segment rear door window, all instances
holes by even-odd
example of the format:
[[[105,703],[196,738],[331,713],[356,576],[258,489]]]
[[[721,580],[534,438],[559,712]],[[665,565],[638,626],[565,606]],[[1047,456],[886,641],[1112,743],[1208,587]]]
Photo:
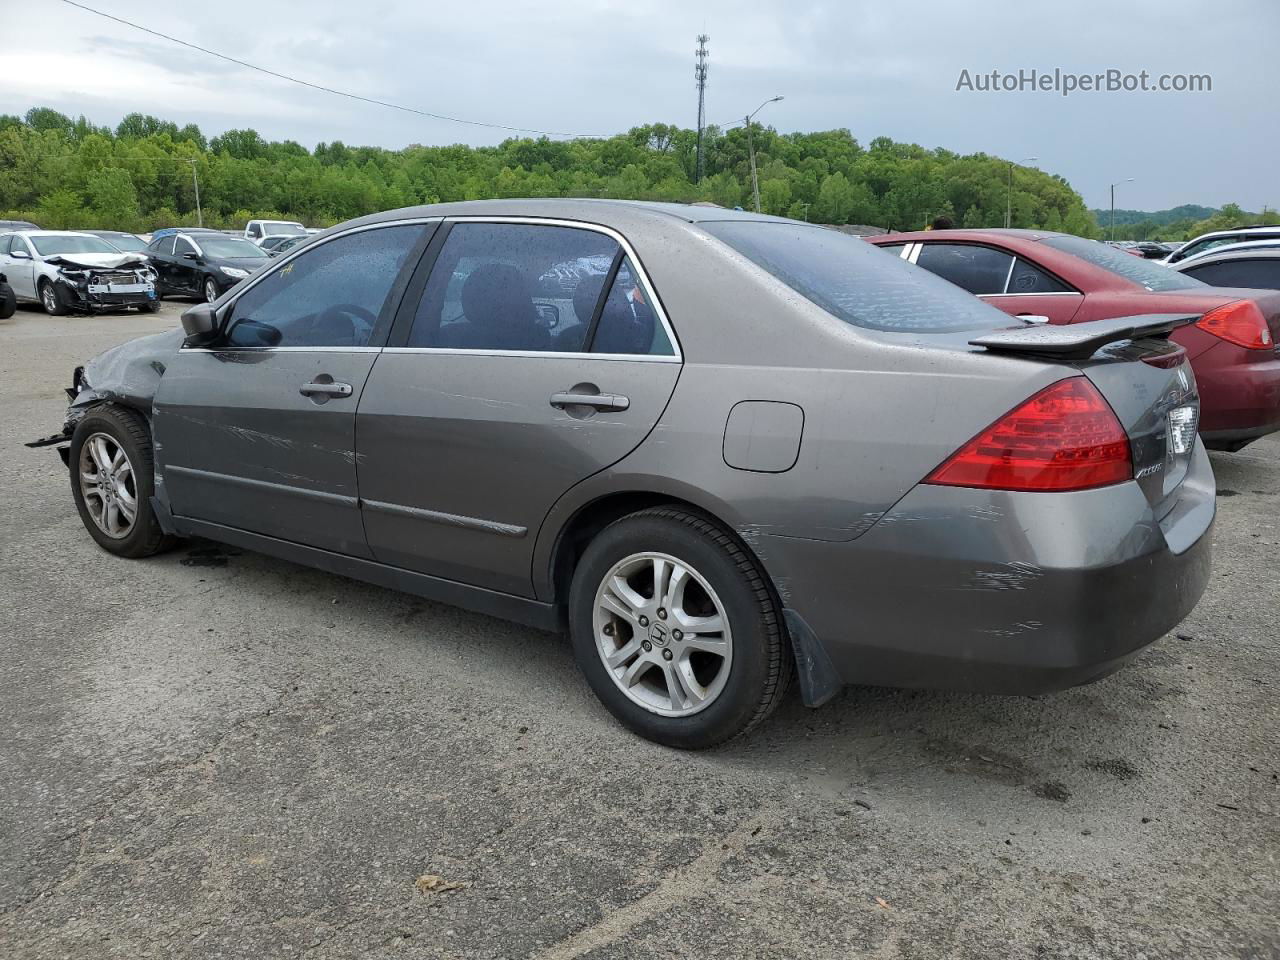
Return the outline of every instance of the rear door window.
[[[620,245],[609,235],[583,228],[521,223],[462,222],[453,224],[435,262],[415,314],[407,345],[413,347],[500,351],[579,352],[587,348],[587,340],[604,285],[613,268]]]
[[[1189,268],[1183,272],[1214,286],[1269,289],[1280,289],[1280,259],[1247,259],[1249,260],[1226,261]]]
[[[941,278],[902,259],[884,255],[874,245],[826,227],[785,222],[733,220],[700,223],[700,227],[838,319],[861,328],[893,332],[916,333],[999,328],[1009,324],[1007,315]]]
[[[981,295],[1001,294],[1005,291],[1013,259],[1012,255],[989,247],[967,244],[929,243],[925,242],[917,259],[917,264],[973,294]]]

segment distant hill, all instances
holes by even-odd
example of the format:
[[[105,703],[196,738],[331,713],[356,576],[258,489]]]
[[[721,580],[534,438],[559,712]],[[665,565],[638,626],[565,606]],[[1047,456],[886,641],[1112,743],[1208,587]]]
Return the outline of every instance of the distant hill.
[[[1144,222],[1149,222],[1157,226],[1162,226],[1179,221],[1199,221],[1207,219],[1217,213],[1219,209],[1193,204],[1186,204],[1171,209],[1156,211],[1145,211],[1126,209],[1115,209],[1115,221],[1116,227]],[[1105,208],[1092,210],[1100,225],[1105,228],[1110,222],[1110,210]]]

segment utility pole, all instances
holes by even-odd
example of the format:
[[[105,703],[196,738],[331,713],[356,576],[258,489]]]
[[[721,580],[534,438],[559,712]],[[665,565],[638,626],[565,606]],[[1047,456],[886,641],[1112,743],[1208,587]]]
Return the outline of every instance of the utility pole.
[[[704,160],[703,143],[705,120],[705,90],[708,70],[707,61],[708,54],[706,45],[709,39],[708,35],[702,34],[697,37],[699,46],[696,52],[695,76],[698,93],[696,165],[695,172],[695,184],[700,182],[704,174]]]
[[[754,111],[744,118],[747,130],[754,205],[755,212],[761,212],[761,207],[756,164],[752,134],[752,124],[754,116],[770,103],[781,101],[785,97],[778,95],[764,102]]]
[[[1012,186],[1014,162],[1009,160],[1008,165],[1008,183],[1007,206],[1005,225],[1006,230],[1011,227],[1011,212]],[[1029,157],[1019,161],[1019,165],[1029,162],[1037,161],[1039,157]]]
[[[195,200],[197,208],[198,222],[198,226],[203,227],[202,211],[201,207],[197,171],[197,160],[194,158],[188,158],[186,162],[190,163],[192,168],[194,191],[195,189]]]
[[[1124,180],[1110,185],[1110,208],[1109,231],[1109,240],[1114,241],[1114,235],[1115,187],[1120,183],[1134,182],[1134,178],[1127,178]]]

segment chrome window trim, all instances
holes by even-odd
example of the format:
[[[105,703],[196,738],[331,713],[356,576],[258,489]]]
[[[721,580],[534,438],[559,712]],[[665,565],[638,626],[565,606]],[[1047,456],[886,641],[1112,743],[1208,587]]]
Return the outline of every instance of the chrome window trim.
[[[601,224],[571,219],[524,216],[464,215],[444,218],[447,223],[509,223],[584,229],[603,234],[617,242],[631,263],[650,302],[653,306],[674,351],[674,355],[658,356],[650,354],[614,354],[571,352],[408,347],[387,349],[392,351],[452,354],[568,357],[591,359],[611,358],[634,359],[646,358],[650,361],[683,362],[682,348],[660,299],[639,257],[626,237],[615,229]]]
[[[1009,266],[1001,293],[1003,295],[1008,293],[1009,287],[1014,269],[1018,260],[1016,255],[1010,254],[1010,261]]]
[[[218,311],[232,310],[240,298],[253,288],[297,257],[339,238],[365,231],[389,227],[442,222],[444,217],[430,217],[417,217],[383,221],[351,227],[317,240],[313,243],[301,245],[288,254],[268,261],[271,267],[245,280],[243,289],[237,287],[233,296]],[[342,351],[377,352],[381,347],[229,347],[219,349],[187,347],[183,345],[178,352],[205,352],[222,353],[246,350],[260,351],[267,350],[275,351],[318,352]]]
[[[381,353],[383,348],[370,346],[353,347],[349,346],[316,346],[254,347],[239,346],[219,348],[195,347],[184,347],[180,348],[180,352],[197,353],[219,353],[242,352],[269,353],[291,352],[304,353]]]
[[[1062,296],[1083,296],[1082,292],[1071,290],[1066,291],[1033,292],[1017,293],[1005,293],[985,294],[975,295],[980,298],[993,297],[1039,297]]]
[[[675,355],[631,354],[582,352],[494,349],[417,347],[387,347],[382,349],[383,354],[431,354],[492,357],[541,357],[561,359],[633,361],[644,362],[683,363],[682,357]]]

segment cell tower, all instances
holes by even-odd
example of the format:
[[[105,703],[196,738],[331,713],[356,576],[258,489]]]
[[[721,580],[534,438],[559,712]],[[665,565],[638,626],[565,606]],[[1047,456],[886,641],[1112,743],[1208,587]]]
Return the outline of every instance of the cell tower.
[[[699,46],[696,52],[695,76],[698,93],[697,137],[695,183],[699,183],[704,173],[703,138],[705,122],[705,91],[708,71],[707,60],[708,53],[707,49],[708,35],[702,34],[697,37]]]

